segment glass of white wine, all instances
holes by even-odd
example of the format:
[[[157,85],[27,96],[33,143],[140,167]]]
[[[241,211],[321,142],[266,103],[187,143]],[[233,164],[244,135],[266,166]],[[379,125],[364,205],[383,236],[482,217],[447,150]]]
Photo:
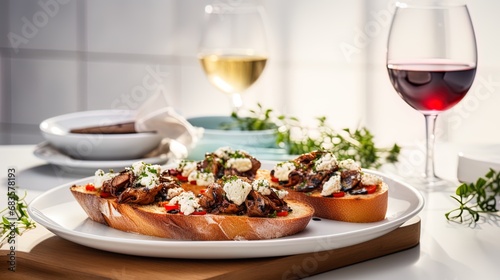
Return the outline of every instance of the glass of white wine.
[[[207,5],[205,9],[206,20],[200,44],[198,56],[204,71],[211,83],[220,90],[231,97],[233,112],[237,113],[243,105],[241,94],[259,79],[266,65],[268,57],[267,46],[262,7],[255,5],[246,4],[240,1],[233,1],[228,3],[219,3]]]

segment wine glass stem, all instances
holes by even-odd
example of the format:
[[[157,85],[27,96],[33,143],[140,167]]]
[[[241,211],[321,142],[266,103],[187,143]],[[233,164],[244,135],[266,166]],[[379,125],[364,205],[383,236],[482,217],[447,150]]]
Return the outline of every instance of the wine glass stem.
[[[231,96],[232,103],[233,109],[232,107],[233,112],[238,113],[241,108],[243,104],[242,98],[240,93],[233,93]]]
[[[424,115],[426,124],[426,150],[425,173],[425,178],[429,181],[435,181],[440,179],[435,176],[434,162],[434,156],[435,134],[435,127],[437,115]]]

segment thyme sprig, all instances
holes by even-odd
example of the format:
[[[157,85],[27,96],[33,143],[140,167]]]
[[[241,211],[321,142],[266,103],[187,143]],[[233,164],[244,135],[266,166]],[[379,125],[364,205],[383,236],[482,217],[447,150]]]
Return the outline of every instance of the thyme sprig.
[[[272,128],[277,128],[277,146],[285,148],[290,155],[296,155],[310,152],[320,149],[329,150],[336,154],[337,158],[341,160],[349,158],[356,160],[365,168],[378,168],[384,163],[393,163],[397,162],[400,151],[400,147],[396,144],[389,148],[381,148],[375,145],[374,136],[367,128],[363,127],[355,129],[345,128],[338,131],[329,125],[326,116],[316,117],[316,126],[307,126],[296,117],[283,115],[276,115],[272,109],[264,109],[261,104],[257,104],[257,109],[248,111],[247,116],[242,116],[235,113],[231,115],[234,121],[231,126],[226,126],[226,128],[237,128],[243,130],[260,130]]]
[[[479,221],[480,217],[484,214],[493,214],[499,211],[497,207],[497,199],[500,194],[500,173],[492,169],[490,169],[484,177],[479,177],[475,183],[463,183],[456,188],[455,196],[451,196],[459,205],[458,207],[446,213],[445,216],[448,220],[460,222],[460,223],[467,222],[471,224]]]
[[[27,193],[26,191],[23,196],[19,197],[15,192],[8,192],[9,202],[13,200],[14,204],[10,205],[1,211],[2,219],[0,230],[1,235],[0,244],[1,248],[6,242],[10,244],[13,239],[16,235],[21,235],[25,232],[36,227],[35,222],[31,220],[27,213],[27,204],[25,200]]]

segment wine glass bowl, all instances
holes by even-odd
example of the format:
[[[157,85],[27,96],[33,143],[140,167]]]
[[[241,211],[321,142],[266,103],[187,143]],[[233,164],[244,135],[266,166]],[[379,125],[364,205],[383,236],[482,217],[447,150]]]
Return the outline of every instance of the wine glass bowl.
[[[476,67],[472,65],[462,64],[438,60],[428,60],[427,62],[419,63],[414,63],[388,64],[388,70],[391,81],[401,98],[413,108],[425,114],[435,114],[450,109],[461,100],[465,96],[472,84],[476,71]]]
[[[224,53],[218,54],[214,53],[200,56],[202,66],[210,82],[220,90],[226,93],[233,94],[242,92],[252,85],[260,76],[267,62],[267,58],[263,56],[237,53],[232,54],[228,53]]]
[[[209,82],[221,91],[231,96],[233,111],[238,111],[243,104],[240,94],[254,84],[260,77],[266,65],[268,57],[266,37],[261,8],[258,6],[235,2],[231,5],[219,3],[206,6],[205,11],[207,19],[200,43],[198,57]]]
[[[454,106],[463,99],[472,85],[476,73],[477,61],[477,49],[473,25],[466,5],[448,1],[410,1],[406,3],[398,2],[391,24],[387,47],[387,69],[390,80],[399,96],[409,105],[424,115],[426,122],[426,161],[425,172],[420,184],[426,187],[433,187],[447,182],[436,176],[434,170],[434,154],[435,122],[438,115]]]

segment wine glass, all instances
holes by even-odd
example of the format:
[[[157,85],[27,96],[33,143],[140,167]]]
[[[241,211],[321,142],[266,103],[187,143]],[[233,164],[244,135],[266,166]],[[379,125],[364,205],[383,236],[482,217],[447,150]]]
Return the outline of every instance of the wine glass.
[[[204,71],[211,83],[221,91],[231,96],[233,112],[237,112],[243,105],[241,94],[258,80],[264,70],[268,58],[266,38],[262,11],[260,6],[245,3],[238,1],[231,1],[227,3],[219,2],[205,6],[206,22],[199,48],[198,56]]]
[[[418,183],[425,188],[431,189],[434,187],[446,185],[447,181],[436,176],[434,169],[434,147],[436,118],[440,113],[453,107],[466,95],[473,82],[476,73],[477,57],[476,43],[474,31],[470,16],[466,5],[445,1],[409,1],[405,3],[398,2],[393,17],[388,40],[387,51],[387,67],[389,76],[394,88],[402,99],[409,105],[424,115],[426,127],[426,150],[425,173]]]

